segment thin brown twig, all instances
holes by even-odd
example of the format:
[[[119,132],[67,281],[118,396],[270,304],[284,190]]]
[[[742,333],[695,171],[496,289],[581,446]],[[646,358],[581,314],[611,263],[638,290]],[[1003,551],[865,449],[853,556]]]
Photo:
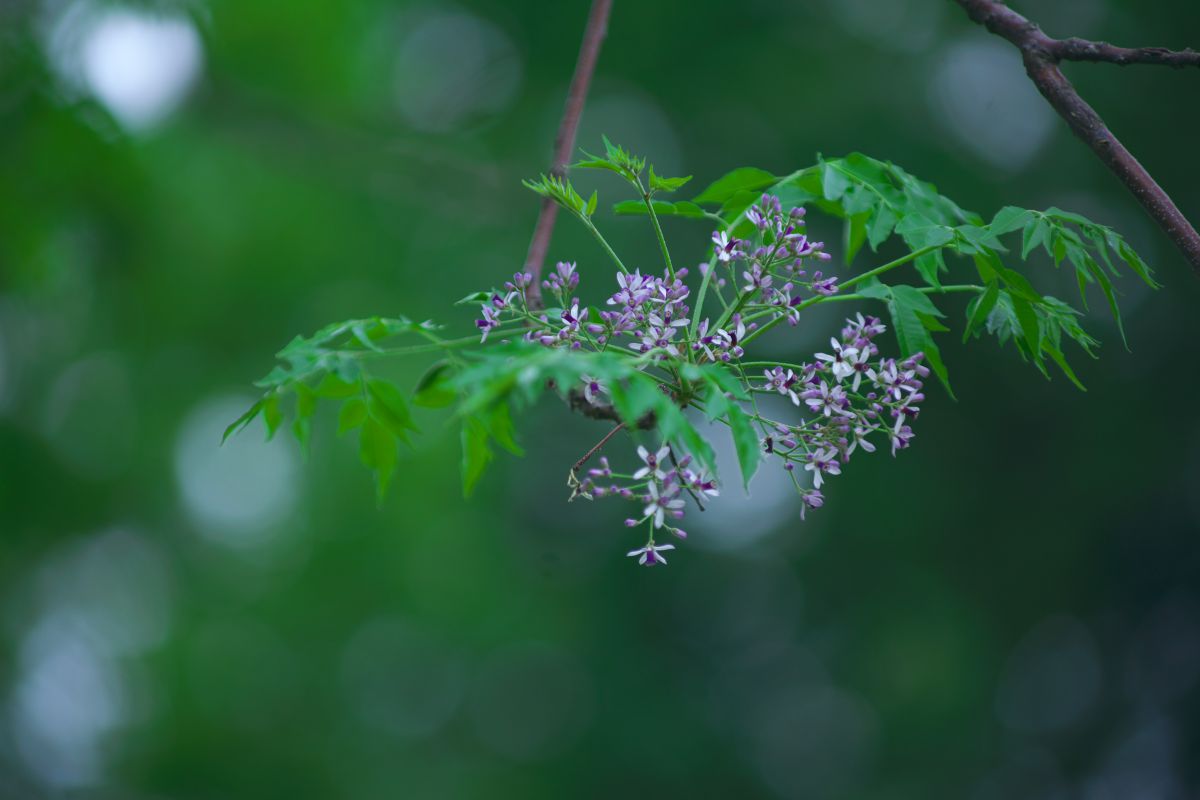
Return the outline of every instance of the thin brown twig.
[[[1196,273],[1200,277],[1200,236],[1168,195],[1108,128],[1100,116],[1078,93],[1057,66],[1061,59],[1103,61],[1119,64],[1151,63],[1187,66],[1200,61],[1194,51],[1166,51],[1156,48],[1127,49],[1075,39],[1058,40],[1048,36],[1034,23],[997,0],[956,0],[972,20],[1016,46],[1022,54],[1026,72],[1040,92],[1076,134],[1127,187],[1143,207],[1179,248]]]
[[[620,431],[626,427],[624,422],[619,423],[603,437],[590,449],[572,466],[570,471],[571,475],[575,475],[608,441]]]
[[[564,176],[575,144],[577,131],[590,83],[605,34],[613,0],[593,0],[562,118],[555,140],[553,164],[549,174],[558,177]],[[540,276],[557,216],[557,205],[551,198],[543,198],[525,263],[524,270],[532,275],[533,279],[528,289],[528,301],[531,307],[541,308]]]
[[[1158,47],[1125,48],[1109,44],[1072,37],[1055,41],[1053,49],[1055,55],[1061,60],[1110,63],[1122,66],[1140,64],[1168,66],[1174,68],[1200,67],[1200,52],[1189,48],[1179,51]]]

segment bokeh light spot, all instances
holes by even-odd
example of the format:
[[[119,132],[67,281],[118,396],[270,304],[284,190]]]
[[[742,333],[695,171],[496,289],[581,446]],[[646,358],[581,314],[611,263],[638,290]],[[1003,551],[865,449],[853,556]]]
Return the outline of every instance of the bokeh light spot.
[[[253,402],[251,398],[225,395],[202,401],[186,418],[177,437],[175,452],[176,475],[185,507],[202,533],[214,540],[233,546],[257,547],[269,544],[279,532],[276,527],[294,507],[297,499],[295,450],[283,434],[264,444],[261,439],[262,424],[256,422],[221,445],[221,435],[227,425],[236,418]]]

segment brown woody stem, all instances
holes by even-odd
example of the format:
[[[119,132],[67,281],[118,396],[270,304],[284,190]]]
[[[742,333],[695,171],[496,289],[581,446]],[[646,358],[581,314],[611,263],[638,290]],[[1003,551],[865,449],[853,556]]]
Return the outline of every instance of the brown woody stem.
[[[577,131],[590,83],[607,30],[607,24],[613,0],[593,0],[561,122],[555,140],[553,161],[550,174],[557,177],[564,177],[575,143]],[[531,308],[541,308],[541,272],[556,221],[557,205],[551,198],[543,198],[523,270],[534,276],[527,294]]]
[[[1075,133],[1126,186],[1142,206],[1179,248],[1196,273],[1200,277],[1200,236],[1167,194],[1137,160],[1109,130],[1100,116],[1078,93],[1057,66],[1061,60],[1099,61],[1124,65],[1136,63],[1171,65],[1175,67],[1200,66],[1200,53],[1191,50],[1171,51],[1158,48],[1131,49],[1078,39],[1057,40],[1046,35],[1037,25],[997,0],[956,0],[972,20],[1013,44],[1021,51],[1027,74],[1041,93]]]

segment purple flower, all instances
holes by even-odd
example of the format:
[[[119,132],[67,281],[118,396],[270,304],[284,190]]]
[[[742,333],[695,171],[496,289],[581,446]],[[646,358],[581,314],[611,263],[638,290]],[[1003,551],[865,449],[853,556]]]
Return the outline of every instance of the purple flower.
[[[627,553],[627,557],[639,557],[638,563],[647,566],[653,566],[657,564],[667,565],[667,559],[660,554],[664,551],[667,551],[675,549],[674,545],[669,544],[661,545],[657,545],[652,541],[645,546]]]
[[[816,359],[831,364],[834,377],[839,382],[854,374],[855,370],[853,363],[858,355],[858,350],[853,347],[846,347],[832,337],[830,341],[834,354],[816,353]]]
[[[836,414],[847,416],[854,416],[852,411],[847,410],[848,402],[844,389],[836,385],[831,388],[825,381],[820,381],[817,386],[804,392],[802,396],[811,410],[821,413],[827,417]]]
[[[638,481],[651,475],[658,480],[663,480],[666,476],[660,467],[663,460],[669,456],[669,447],[665,445],[654,453],[650,453],[644,446],[638,446],[637,453],[645,465],[633,474],[633,478]]]
[[[793,370],[789,369],[785,371],[780,365],[770,370],[763,370],[767,382],[764,388],[775,390],[780,394],[790,398],[794,405],[799,406],[800,398],[792,387],[797,381],[797,377]]]
[[[824,296],[830,296],[836,294],[839,290],[837,283],[838,279],[835,275],[827,278],[814,279],[811,286],[814,293]]]
[[[584,384],[584,396],[587,402],[593,405],[598,405],[600,400],[600,394],[607,394],[607,389],[596,379],[590,376],[582,375],[582,380]],[[607,459],[602,459],[606,467],[607,467]]]
[[[818,450],[808,455],[808,461],[805,465],[804,470],[813,472],[813,489],[819,489],[823,482],[823,475],[827,473],[831,475],[840,475],[841,471],[839,462],[835,459],[836,453],[832,448]]]
[[[742,243],[739,239],[730,238],[726,232],[721,231],[719,232],[714,232],[711,237],[714,244],[714,251],[719,261],[726,262],[743,257],[744,254],[738,249]]]
[[[660,493],[656,484],[652,482],[648,485],[645,499],[646,505],[643,511],[644,518],[651,518],[655,528],[662,528],[667,513],[675,517],[683,516],[681,510],[685,504],[683,500],[678,498],[678,486],[669,491],[665,489]]]
[[[578,285],[579,279],[575,263],[560,262],[556,263],[556,272],[550,275],[548,279],[542,282],[545,287],[561,295],[567,295],[573,292]]]
[[[809,508],[817,509],[824,505],[824,497],[822,493],[814,488],[810,490],[803,490],[800,494],[802,502],[801,511],[801,520],[805,519],[806,510]]]
[[[487,337],[490,332],[501,324],[499,319],[500,311],[490,305],[486,304],[481,307],[483,318],[476,321],[476,325],[482,332],[480,343],[486,342]]]

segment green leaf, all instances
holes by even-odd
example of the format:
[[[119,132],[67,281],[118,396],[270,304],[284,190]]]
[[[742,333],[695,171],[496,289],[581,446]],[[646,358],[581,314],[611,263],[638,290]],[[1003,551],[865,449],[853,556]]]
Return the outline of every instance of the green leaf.
[[[418,381],[414,391],[413,404],[427,408],[442,408],[453,404],[459,395],[450,384],[449,380],[455,369],[449,361],[442,360],[433,364],[421,377]]]
[[[927,295],[908,285],[893,285],[891,289],[892,299],[887,303],[893,322],[893,326],[902,355],[906,357],[921,352],[952,398],[954,395],[949,383],[947,370],[938,349],[922,316],[932,318],[943,316]]]
[[[867,240],[867,221],[869,217],[869,213],[861,213],[846,217],[844,225],[844,260],[847,265],[851,264],[855,256]]]
[[[1040,216],[1035,216],[1026,225],[1023,235],[1021,256],[1023,260],[1027,259],[1032,250],[1046,241],[1050,228],[1046,221]]]
[[[361,391],[359,381],[344,381],[335,374],[327,373],[318,384],[315,392],[318,397],[334,399],[340,399],[356,395]]]
[[[571,168],[588,169],[595,169],[611,171],[619,174],[623,174],[623,170],[615,164],[605,159],[597,158],[590,158],[588,159],[579,161],[570,165]]]
[[[309,452],[309,445],[311,434],[311,419],[315,411],[317,403],[317,398],[313,390],[303,383],[299,383],[295,385],[296,401],[296,417],[292,425],[293,434],[300,445],[302,457],[307,460]]]
[[[655,192],[660,191],[669,193],[676,191],[691,180],[692,176],[669,178],[659,177],[654,171],[653,165],[651,165],[649,171],[650,191]]]
[[[1069,365],[1060,349],[1047,341],[1043,341],[1042,344],[1043,349],[1059,367],[1061,370],[1074,385],[1082,391],[1088,391],[1082,383]]]
[[[499,444],[515,456],[523,456],[525,451],[515,442],[515,431],[511,417],[509,405],[503,402],[497,404],[487,417],[486,424],[489,435]]]
[[[419,431],[413,422],[407,403],[399,390],[391,384],[379,379],[373,379],[367,382],[368,398],[367,404],[370,417],[380,423],[396,437],[407,443],[409,440],[408,431]]]
[[[589,217],[593,215],[596,209],[598,201],[598,193],[594,190],[585,206],[584,214]]]
[[[1007,285],[1011,293],[1020,297],[1032,303],[1038,303],[1042,302],[1042,296],[1022,274],[1008,268],[1000,267],[997,272]]]
[[[931,287],[941,288],[940,273],[948,270],[941,250],[924,253],[914,261],[914,268]]]
[[[338,434],[342,435],[348,431],[358,427],[367,419],[367,407],[365,402],[359,395],[347,399],[343,404],[339,412],[338,423]]]
[[[829,162],[823,162],[822,167],[822,189],[824,198],[828,200],[839,200],[852,185],[850,180],[838,167]]]
[[[677,201],[673,202],[658,200],[651,200],[656,216],[663,217],[672,216],[690,218],[703,218],[708,216],[701,207],[688,201]],[[643,201],[631,200],[616,203],[613,207],[614,214],[632,216],[648,216],[648,211]]]
[[[477,291],[471,293],[454,303],[454,305],[464,305],[484,303],[489,301],[492,296],[493,292],[485,291]]]
[[[492,458],[494,454],[488,445],[488,434],[486,426],[477,417],[467,417],[463,419],[461,434],[462,455],[461,470],[464,497],[470,497]]]
[[[745,191],[758,191],[766,188],[777,182],[777,177],[767,171],[750,167],[744,167],[733,170],[712,183],[702,192],[692,199],[692,203],[703,204],[723,205],[737,193]]]
[[[1022,332],[1029,353],[1037,364],[1041,362],[1040,332],[1037,315],[1032,304],[1020,296],[1009,291],[1009,294],[1013,309]]]
[[[880,244],[887,239],[893,230],[899,218],[895,211],[886,206],[881,206],[868,227],[868,242],[874,252]]]
[[[284,417],[278,393],[274,392],[263,398],[262,412],[266,428],[266,438],[268,442],[273,438]]]
[[[758,468],[762,456],[760,440],[754,429],[751,419],[738,404],[730,404],[727,415],[743,481],[744,489],[748,491],[749,486]]]
[[[999,286],[997,282],[993,281],[988,283],[983,293],[968,306],[968,320],[963,335],[963,343],[984,324],[995,305],[999,296]]]
[[[397,454],[395,439],[393,435],[385,426],[373,419],[368,418],[364,423],[360,435],[359,458],[364,465],[375,473],[377,500],[381,505],[395,469]]]
[[[1013,206],[1006,206],[996,213],[988,227],[992,235],[999,236],[1023,228],[1034,218],[1035,213],[1029,210]]]
[[[225,429],[221,439],[221,445],[232,435],[241,431],[263,411],[263,399],[257,401],[245,412]]]
[[[955,239],[954,229],[936,222],[921,214],[908,214],[896,225],[895,232],[903,237],[912,249],[921,249],[932,246],[940,246],[948,244]]]

